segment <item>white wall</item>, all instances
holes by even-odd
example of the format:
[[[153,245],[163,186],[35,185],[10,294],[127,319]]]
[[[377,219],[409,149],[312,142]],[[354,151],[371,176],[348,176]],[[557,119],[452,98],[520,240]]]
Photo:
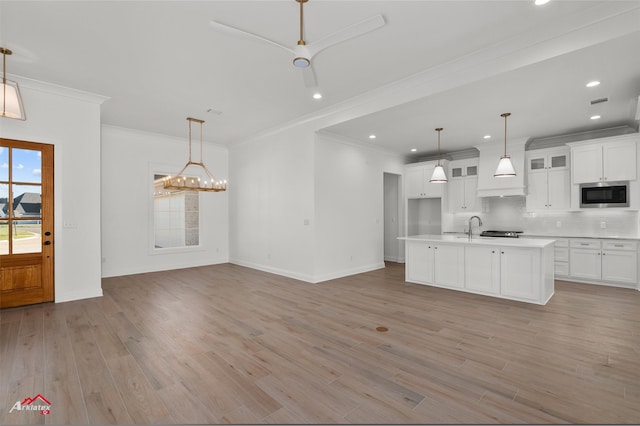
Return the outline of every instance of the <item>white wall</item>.
[[[12,77],[19,82],[27,117],[26,121],[0,119],[0,137],[54,145],[54,193],[55,301],[59,302],[101,296],[100,229],[100,105],[105,98],[36,81]],[[71,227],[63,227],[64,222]]]
[[[384,172],[402,174],[403,163],[400,157],[389,154],[322,134],[317,134],[315,146],[315,206],[316,210],[315,243],[315,281],[321,281],[384,267]]]
[[[102,260],[102,276],[106,277],[206,265],[227,262],[229,241],[228,192],[200,193],[200,247],[194,248],[158,251],[153,249],[153,172],[176,174],[188,161],[188,138],[178,138],[110,126],[102,126]],[[205,142],[203,150],[203,161],[216,178],[223,179],[228,177],[228,151],[226,147]]]
[[[314,237],[313,228],[315,224],[313,185],[313,134],[303,128],[291,128],[278,133],[235,145],[230,150],[230,236],[230,260],[234,263],[307,281],[314,281]]]

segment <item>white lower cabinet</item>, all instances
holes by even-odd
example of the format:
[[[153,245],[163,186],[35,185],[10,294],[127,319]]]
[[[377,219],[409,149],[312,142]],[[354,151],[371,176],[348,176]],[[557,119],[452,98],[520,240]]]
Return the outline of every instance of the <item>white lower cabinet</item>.
[[[406,280],[411,282],[427,284],[432,284],[434,277],[434,259],[433,246],[431,243],[425,242],[408,241],[406,244],[406,259],[405,268]]]
[[[554,269],[555,277],[562,278],[569,276],[569,240],[566,238],[557,238],[554,248]]]
[[[471,291],[486,294],[498,294],[512,299],[538,301],[540,298],[541,266],[540,250],[535,249],[512,247],[494,247],[470,246],[465,248],[465,287]]]
[[[464,247],[455,245],[439,244],[411,241],[406,244],[406,258],[405,271],[407,281],[423,284],[434,285],[451,288],[464,288]]]
[[[465,287],[471,291],[487,294],[500,294],[500,249],[497,247],[475,246],[467,246],[465,249]]]
[[[570,247],[570,268],[569,279],[582,280],[590,283],[631,287],[635,287],[637,283],[638,254],[636,241],[607,240],[591,239],[572,239]]]
[[[540,282],[541,278],[540,261],[540,251],[531,249],[512,247],[501,248],[500,257],[501,294],[518,299],[538,300],[540,295]]]
[[[465,256],[464,247],[459,245],[437,244],[434,247],[434,284],[452,288],[464,288],[464,258]]]
[[[414,283],[423,284],[498,297],[540,304],[545,304],[553,294],[553,245],[530,247],[499,246],[494,244],[468,243],[446,243],[406,239],[406,281]]]

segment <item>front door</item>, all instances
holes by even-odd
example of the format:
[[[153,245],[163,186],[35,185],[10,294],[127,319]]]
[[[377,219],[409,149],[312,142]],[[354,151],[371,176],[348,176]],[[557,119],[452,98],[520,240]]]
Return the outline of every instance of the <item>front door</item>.
[[[53,244],[53,145],[5,139],[0,139],[0,308],[11,307],[53,301],[54,295],[53,264],[54,253]]]

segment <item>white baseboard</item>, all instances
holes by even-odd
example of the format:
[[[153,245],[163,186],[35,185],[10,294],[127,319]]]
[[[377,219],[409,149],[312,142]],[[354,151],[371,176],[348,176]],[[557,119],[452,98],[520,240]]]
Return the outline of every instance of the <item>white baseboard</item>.
[[[55,303],[60,303],[91,298],[99,297],[103,296],[102,288],[98,288],[96,289],[92,289],[76,291],[67,292],[59,291],[55,290]]]
[[[315,277],[315,283],[319,283],[325,281],[336,279],[348,276],[372,271],[385,268],[384,262],[376,263],[376,264],[360,266],[361,267],[352,268],[321,275]]]
[[[174,262],[162,264],[161,266],[155,265],[138,267],[128,268],[123,268],[105,272],[103,269],[102,278],[107,278],[119,276],[132,275],[144,273],[157,272],[171,270],[213,265],[225,263],[229,263],[228,258],[220,258],[206,261],[195,262],[191,261],[183,262]]]
[[[230,263],[266,272],[272,273],[283,276],[314,284],[330,280],[384,268],[385,266],[383,262],[370,265],[367,265],[329,273],[320,275],[315,275],[313,276],[299,273],[292,271],[276,268],[266,265],[243,261],[236,259],[231,259]]]
[[[292,271],[272,267],[267,265],[244,261],[236,259],[230,259],[229,262],[230,263],[241,266],[250,268],[291,278],[310,283],[315,283],[313,276],[302,274]]]

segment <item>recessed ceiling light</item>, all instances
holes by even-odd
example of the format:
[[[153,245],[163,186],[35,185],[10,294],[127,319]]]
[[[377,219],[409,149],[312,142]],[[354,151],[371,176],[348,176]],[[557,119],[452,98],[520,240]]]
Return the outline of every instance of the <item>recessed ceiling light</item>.
[[[374,134],[370,134],[369,137],[369,139],[376,139],[376,135]]]
[[[595,81],[591,81],[585,85],[587,86],[585,87],[594,87],[599,85],[600,83],[599,81],[593,80]]]
[[[589,118],[592,120],[596,120],[601,118],[601,116],[599,115],[594,115]]]
[[[543,5],[549,2],[551,0],[535,0],[535,5],[539,5],[537,6]]]
[[[482,137],[485,139],[490,139],[491,137],[491,135],[486,135]]]
[[[413,148],[409,151],[414,152],[418,151],[417,150],[416,148]]]
[[[313,94],[313,98],[317,100],[321,99],[322,98],[322,94],[318,92],[317,92]]]

